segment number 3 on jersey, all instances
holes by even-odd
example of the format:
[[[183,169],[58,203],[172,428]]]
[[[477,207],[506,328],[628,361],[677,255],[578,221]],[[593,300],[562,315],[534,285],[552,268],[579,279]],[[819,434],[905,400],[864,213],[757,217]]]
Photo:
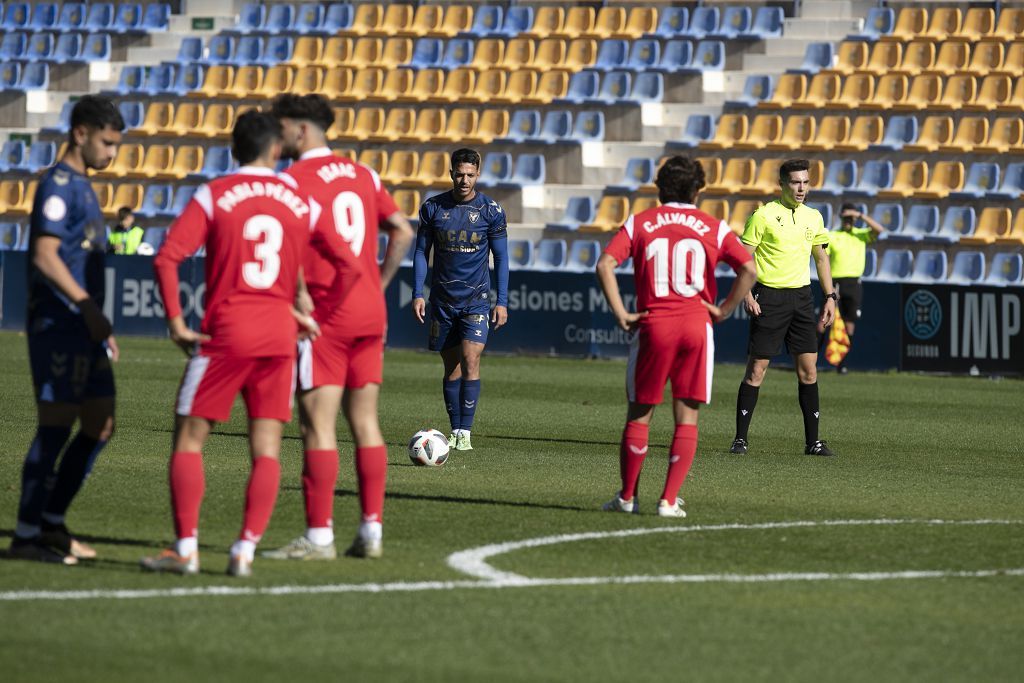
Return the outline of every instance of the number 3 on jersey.
[[[339,235],[349,244],[352,251],[356,257],[360,256],[364,244],[366,227],[364,206],[361,198],[357,193],[350,191],[343,191],[337,195],[332,204],[332,212],[336,229]]]
[[[649,261],[653,260],[654,276],[654,293],[657,298],[669,296],[670,284],[672,290],[680,296],[688,298],[699,294],[704,288],[706,254],[702,244],[697,240],[687,238],[677,241],[672,249],[671,264],[669,262],[669,238],[657,238],[648,244],[645,253],[645,259]]]
[[[274,285],[279,275],[281,263],[279,254],[283,243],[283,226],[276,218],[266,215],[256,215],[248,219],[243,226],[243,239],[257,242],[254,253],[256,261],[246,261],[242,269],[243,280],[254,289],[268,289]]]

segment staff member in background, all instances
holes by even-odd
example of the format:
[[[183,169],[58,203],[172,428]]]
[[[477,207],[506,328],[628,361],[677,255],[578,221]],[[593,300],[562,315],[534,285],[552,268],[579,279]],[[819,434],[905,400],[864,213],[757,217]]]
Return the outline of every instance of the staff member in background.
[[[862,289],[861,281],[865,268],[867,244],[876,240],[885,229],[880,223],[858,210],[854,204],[844,203],[841,208],[839,229],[831,232],[826,250],[828,254],[834,285],[840,297],[838,306],[848,339],[847,347],[851,350],[856,325],[861,316]],[[829,329],[819,323],[819,346],[829,338]],[[836,368],[840,374],[847,374],[846,360],[849,354],[848,349]],[[862,220],[869,226],[865,228],[853,227],[858,220]]]
[[[804,421],[806,455],[833,456],[833,452],[818,436],[820,410],[816,375],[817,349],[816,320],[810,286],[808,259],[813,254],[825,300],[820,321],[825,327],[833,322],[837,296],[833,291],[829,260],[824,248],[828,244],[830,235],[819,212],[805,205],[810,183],[809,162],[803,159],[791,159],[782,164],[779,171],[781,197],[758,208],[747,221],[741,240],[755,259],[758,282],[745,299],[746,309],[750,316],[750,330],[747,367],[738,392],[736,419],[736,434],[729,452],[743,455],[748,451],[747,435],[758,394],[771,358],[778,353],[783,341],[794,358],[798,380],[798,398]]]
[[[130,207],[124,206],[118,210],[118,221],[112,228],[108,237],[108,253],[122,255],[134,255],[138,252],[139,246],[142,242],[144,231],[141,227],[134,225],[135,217]]]

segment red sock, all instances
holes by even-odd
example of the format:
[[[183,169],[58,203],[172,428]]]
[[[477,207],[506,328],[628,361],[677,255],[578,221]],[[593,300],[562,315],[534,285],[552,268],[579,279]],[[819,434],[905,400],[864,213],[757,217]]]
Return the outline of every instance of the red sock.
[[[385,445],[369,447],[357,447],[355,455],[355,461],[362,515],[362,521],[381,522],[384,504],[387,466],[387,449]]]
[[[622,487],[620,495],[624,500],[629,500],[634,496],[637,483],[648,449],[649,424],[632,421],[627,423],[624,429],[620,449],[620,473],[622,481]]]
[[[670,452],[669,464],[665,487],[661,499],[674,503],[691,466],[695,455],[698,437],[698,430],[697,425],[682,424],[676,425]]]
[[[200,510],[205,488],[204,473],[201,452],[173,452],[169,466],[169,478],[171,493],[171,503],[177,539],[196,537]]]
[[[265,456],[258,456],[253,459],[252,468],[247,488],[242,531],[240,539],[255,542],[259,541],[267,527],[276,502],[280,480],[280,464],[278,459]]]
[[[304,463],[302,479],[305,504],[307,528],[320,528],[332,526],[334,490],[339,472],[338,454],[336,450],[306,450],[304,454]]]

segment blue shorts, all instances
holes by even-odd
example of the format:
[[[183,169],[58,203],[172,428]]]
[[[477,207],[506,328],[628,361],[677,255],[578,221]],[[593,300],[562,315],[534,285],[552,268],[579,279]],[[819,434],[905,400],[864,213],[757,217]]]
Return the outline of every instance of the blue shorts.
[[[443,303],[431,302],[430,311],[431,322],[428,348],[432,351],[440,351],[460,345],[465,340],[486,344],[489,330],[490,305],[488,298],[462,307],[457,308]]]
[[[95,343],[86,336],[65,331],[50,330],[46,332],[28,335],[29,359],[37,402],[46,402],[79,404],[90,399],[114,397],[116,393],[112,369],[105,342]]]

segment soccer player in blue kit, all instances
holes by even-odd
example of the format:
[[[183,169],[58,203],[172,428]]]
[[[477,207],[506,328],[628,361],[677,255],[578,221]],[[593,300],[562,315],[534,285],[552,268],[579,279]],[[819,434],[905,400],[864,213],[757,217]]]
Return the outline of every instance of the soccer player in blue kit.
[[[27,331],[29,358],[37,406],[38,428],[24,462],[17,522],[8,557],[69,565],[95,557],[96,551],[71,535],[64,522],[65,514],[92,467],[93,462],[113,432],[115,401],[114,379],[110,361],[119,355],[110,323],[102,312],[104,291],[104,256],[107,242],[102,212],[87,176],[87,169],[102,169],[112,163],[125,125],[116,105],[107,98],[87,95],[78,100],[71,113],[68,149],[60,161],[41,175],[33,202],[29,256]],[[68,444],[76,420],[80,430]]]
[[[479,365],[491,325],[495,331],[507,322],[509,272],[506,217],[499,204],[475,189],[481,163],[480,154],[470,149],[457,149],[451,157],[452,190],[427,199],[420,209],[414,263],[413,313],[420,323],[425,323],[426,303],[423,294],[430,252],[434,251],[430,297],[430,317],[429,350],[440,352],[444,366],[443,394],[452,429],[448,445],[458,450],[471,450],[471,431],[481,389]],[[491,311],[489,254],[493,254],[497,283],[496,306]]]

